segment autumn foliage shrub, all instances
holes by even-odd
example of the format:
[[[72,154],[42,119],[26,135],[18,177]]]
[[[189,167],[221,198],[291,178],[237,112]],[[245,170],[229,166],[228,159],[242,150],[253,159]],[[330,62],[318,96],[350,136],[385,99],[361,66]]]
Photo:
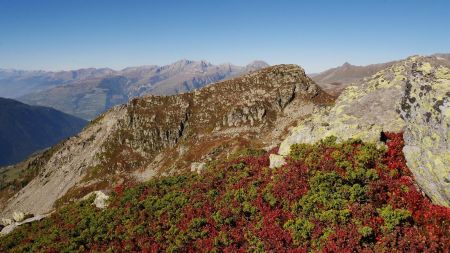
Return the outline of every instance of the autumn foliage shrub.
[[[230,162],[224,162],[199,174],[189,173],[153,179],[146,183],[133,186],[117,186],[108,209],[100,210],[91,205],[90,200],[74,203],[60,209],[49,218],[23,226],[6,236],[0,238],[0,250],[15,252],[34,251],[51,252],[67,251],[154,252],[345,252],[444,252],[450,247],[450,209],[432,204],[416,187],[402,153],[403,140],[401,134],[386,133],[388,140],[385,148],[378,148],[373,144],[352,140],[337,144],[334,138],[328,138],[314,145],[300,144],[294,145],[287,164],[279,169],[269,169],[269,153],[242,157]]]

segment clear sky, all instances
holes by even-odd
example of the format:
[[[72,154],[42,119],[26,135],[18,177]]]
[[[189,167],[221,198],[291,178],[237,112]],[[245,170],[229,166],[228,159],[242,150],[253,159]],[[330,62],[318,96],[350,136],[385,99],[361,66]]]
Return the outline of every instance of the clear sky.
[[[317,1],[211,0],[118,1],[94,0],[37,0],[33,1],[11,0],[0,0],[0,68],[61,70],[90,67],[107,67],[119,69],[129,66],[170,63],[180,59],[206,60],[216,64],[228,62],[243,65],[255,59],[266,60],[269,64],[295,63],[304,67],[309,73],[316,72],[348,62],[358,65],[383,62],[416,54],[431,54],[437,52],[450,52],[450,1],[400,0]]]

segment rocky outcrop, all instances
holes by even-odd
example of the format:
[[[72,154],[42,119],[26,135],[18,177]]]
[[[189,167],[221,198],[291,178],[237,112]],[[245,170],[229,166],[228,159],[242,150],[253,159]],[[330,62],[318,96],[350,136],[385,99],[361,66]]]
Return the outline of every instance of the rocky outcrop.
[[[191,169],[198,171],[210,161],[214,159],[226,159],[238,150],[248,148],[262,148],[278,144],[288,132],[288,128],[296,124],[298,120],[309,116],[315,109],[333,103],[333,98],[325,93],[296,65],[278,65],[254,72],[244,76],[214,84],[193,92],[170,96],[150,96],[134,99],[124,106],[115,107],[95,120],[82,132],[54,149],[52,154],[38,170],[38,176],[8,201],[1,215],[8,217],[16,210],[37,214],[50,211],[54,206],[79,199],[93,191],[109,189],[116,185],[139,180],[146,180],[156,175],[163,175]]]
[[[409,166],[421,188],[438,204],[450,205],[450,181],[449,112],[450,78],[448,62],[434,57],[411,57],[406,60],[398,63],[377,73],[371,77],[354,86],[347,87],[337,100],[333,107],[317,110],[313,117],[306,119],[294,129],[289,137],[283,141],[280,147],[280,154],[285,155],[289,154],[291,145],[295,143],[313,143],[328,136],[336,136],[340,141],[352,138],[359,138],[368,142],[380,142],[380,135],[383,131],[396,132],[404,131],[405,141],[405,147],[404,152]]]

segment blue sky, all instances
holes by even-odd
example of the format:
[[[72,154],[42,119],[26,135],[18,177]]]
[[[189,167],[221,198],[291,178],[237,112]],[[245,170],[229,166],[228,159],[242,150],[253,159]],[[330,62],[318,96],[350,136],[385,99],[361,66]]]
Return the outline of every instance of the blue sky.
[[[203,0],[128,1],[78,0],[32,1],[10,0],[0,0],[0,68],[60,70],[88,67],[108,67],[119,69],[129,66],[170,63],[180,59],[205,60],[215,63],[231,62],[242,66],[256,59],[264,60],[271,64],[294,63],[302,66],[309,72],[316,72],[348,62],[359,65],[389,61],[415,54],[429,54],[437,52],[450,52],[450,1],[400,0],[325,1]]]

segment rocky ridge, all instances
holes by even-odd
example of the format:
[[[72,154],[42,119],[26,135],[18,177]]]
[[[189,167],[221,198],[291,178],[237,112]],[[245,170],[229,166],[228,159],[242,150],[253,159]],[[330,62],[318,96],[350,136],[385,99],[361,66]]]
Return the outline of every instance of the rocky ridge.
[[[1,214],[5,217],[18,210],[27,213],[40,214],[51,211],[54,206],[78,199],[92,191],[108,189],[115,185],[135,181],[143,181],[155,176],[169,174],[191,169],[199,171],[214,159],[225,159],[237,151],[249,148],[270,148],[276,146],[288,132],[289,127],[297,124],[299,119],[305,118],[318,108],[332,103],[334,98],[323,92],[297,65],[279,65],[260,70],[247,75],[218,83],[190,93],[164,97],[150,96],[134,99],[125,105],[115,107],[95,120],[78,135],[55,147],[49,157],[38,169],[39,173],[33,180],[8,201]]]
[[[450,205],[450,130],[450,70],[448,61],[435,57],[422,57],[414,56],[395,64],[352,86],[347,87],[339,97],[333,107],[321,109],[314,113],[312,117],[305,120],[294,129],[289,137],[282,142],[279,154],[288,156],[291,144],[300,143],[312,143],[331,135],[335,136],[341,141],[352,138],[359,138],[365,141],[382,143],[382,132],[404,132],[405,143],[404,152],[409,166],[422,190],[436,203],[446,206]]]

